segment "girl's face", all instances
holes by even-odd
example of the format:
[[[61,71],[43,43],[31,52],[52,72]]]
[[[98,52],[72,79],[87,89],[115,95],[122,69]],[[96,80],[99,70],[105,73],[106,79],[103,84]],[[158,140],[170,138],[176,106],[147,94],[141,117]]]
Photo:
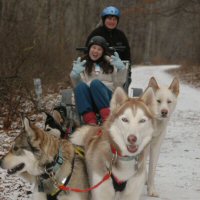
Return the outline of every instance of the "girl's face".
[[[89,54],[89,56],[91,60],[96,61],[100,58],[102,57],[104,50],[101,46],[94,44],[90,47]]]
[[[118,20],[117,17],[113,16],[107,16],[104,23],[105,25],[108,29],[112,29],[116,28],[117,24],[118,24]]]

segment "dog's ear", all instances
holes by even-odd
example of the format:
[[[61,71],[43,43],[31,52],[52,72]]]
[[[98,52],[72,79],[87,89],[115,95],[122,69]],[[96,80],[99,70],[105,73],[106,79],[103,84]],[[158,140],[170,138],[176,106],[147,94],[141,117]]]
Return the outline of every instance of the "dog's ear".
[[[128,97],[124,90],[120,87],[117,87],[114,92],[112,96],[112,98],[110,104],[110,109],[111,111],[121,106],[124,102],[128,100]]]
[[[155,95],[152,88],[150,87],[148,87],[144,92],[142,96],[140,98],[148,107],[150,111],[151,111],[153,115],[155,115],[157,111],[157,104]]]
[[[175,77],[172,82],[170,86],[169,87],[170,91],[171,90],[177,97],[179,93],[179,81],[177,77]]]
[[[153,77],[151,77],[148,84],[148,87],[152,87],[154,91],[158,90],[159,88],[158,84],[155,78]]]
[[[42,112],[42,114],[44,121],[46,121],[48,117],[48,113],[44,112]]]
[[[53,117],[56,122],[60,125],[62,125],[64,122],[64,120],[59,112],[60,111],[54,110],[53,111]]]
[[[26,117],[24,117],[23,121],[23,125],[25,129],[25,130],[29,137],[31,137],[35,136],[35,134],[30,124],[30,120]]]
[[[24,117],[25,117],[24,113],[21,112],[20,115],[21,122],[22,124],[22,128],[26,128],[24,126]]]

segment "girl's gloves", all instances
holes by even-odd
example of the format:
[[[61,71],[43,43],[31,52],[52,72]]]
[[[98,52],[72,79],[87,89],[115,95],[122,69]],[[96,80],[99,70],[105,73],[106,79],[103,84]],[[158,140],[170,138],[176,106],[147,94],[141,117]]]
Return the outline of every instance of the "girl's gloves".
[[[119,70],[121,70],[125,68],[125,66],[121,59],[120,58],[118,53],[116,52],[113,53],[115,54],[111,56],[111,61],[109,62]]]
[[[73,63],[73,67],[71,72],[71,76],[75,78],[79,76],[81,72],[83,72],[85,68],[84,66],[86,62],[86,60],[81,61],[81,59],[79,56],[78,59]]]

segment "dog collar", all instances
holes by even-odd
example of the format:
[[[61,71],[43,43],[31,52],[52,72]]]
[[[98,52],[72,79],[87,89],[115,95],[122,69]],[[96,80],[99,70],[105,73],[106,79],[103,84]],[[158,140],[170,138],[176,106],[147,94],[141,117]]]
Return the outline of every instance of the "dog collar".
[[[59,168],[63,163],[63,159],[61,147],[60,146],[58,153],[58,154],[54,161],[46,166],[46,168],[47,172],[49,170],[55,171],[54,172],[58,170]]]
[[[43,175],[39,176],[39,180],[38,191],[40,192],[44,192],[43,179],[45,179],[43,176],[45,175],[49,177],[46,177],[46,179],[49,178],[50,178],[52,182],[56,187],[58,183],[57,182],[54,176],[55,174],[55,170],[53,174],[51,172],[47,172],[46,170],[46,174],[41,174]],[[69,182],[71,178],[74,168],[75,162],[75,158],[76,154],[75,154],[73,159],[72,162],[71,170],[70,174],[61,181],[64,186],[66,186]],[[59,189],[57,189],[46,196],[49,197],[46,199],[56,199],[57,195],[62,191]],[[59,150],[61,153],[62,156],[62,153],[59,148]],[[62,159],[62,164],[63,162],[63,157]]]
[[[63,159],[61,147],[60,147],[57,155],[56,155],[54,160],[52,161],[54,162],[48,163],[45,167],[45,171],[40,177],[44,178],[42,179],[47,179],[49,178],[49,174],[55,173],[60,167],[63,163]]]
[[[117,153],[118,159],[125,161],[128,161],[135,160],[137,163],[139,159],[139,154],[135,156],[129,156],[125,155],[123,156],[120,151],[115,148],[114,145],[111,145],[111,149],[112,153],[116,155]]]

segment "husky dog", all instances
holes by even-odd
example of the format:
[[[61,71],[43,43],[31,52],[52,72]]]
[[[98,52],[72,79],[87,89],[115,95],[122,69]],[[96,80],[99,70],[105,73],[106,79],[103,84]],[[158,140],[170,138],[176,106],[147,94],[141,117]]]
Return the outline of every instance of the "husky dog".
[[[44,129],[50,133],[60,138],[64,139],[68,138],[68,136],[74,132],[74,131],[79,125],[78,121],[72,117],[71,117],[67,115],[72,115],[68,112],[67,114],[67,110],[66,107],[62,106],[58,106],[53,109],[52,115],[48,113],[44,113],[45,122],[45,126]],[[74,112],[76,112],[75,110]]]
[[[72,136],[71,141],[79,145],[84,145],[85,151],[86,163],[89,175],[90,187],[94,186],[99,183],[102,183],[92,191],[92,199],[95,200],[134,200],[139,200],[145,181],[145,173],[146,149],[152,137],[153,129],[153,120],[156,109],[156,102],[155,97],[151,88],[147,89],[141,98],[133,99],[129,98],[122,88],[118,87],[113,94],[110,105],[110,115],[107,120],[101,127],[97,126],[91,126],[87,125],[77,129]],[[110,177],[105,181],[106,174]]]
[[[64,131],[64,130],[61,125],[61,124],[58,123],[57,120],[55,120],[53,116],[50,114],[46,112],[43,113],[45,121],[45,125],[44,130],[53,135],[59,138],[65,139],[63,138],[68,138],[68,135],[66,131]],[[60,116],[59,113],[58,116]]]
[[[13,145],[10,150],[0,161],[0,167],[7,170],[8,174],[16,174],[21,176],[28,180],[32,183],[34,183],[33,200],[44,200],[48,199],[69,200],[75,199],[80,200],[89,200],[88,192],[84,193],[78,193],[70,191],[63,191],[59,190],[57,186],[62,185],[67,185],[68,187],[84,189],[89,187],[85,163],[84,162],[84,158],[80,156],[80,154],[76,152],[75,146],[67,140],[61,140],[30,123],[28,117],[23,119],[24,128],[20,135],[16,138]]]
[[[160,151],[160,148],[166,133],[166,128],[168,124],[170,117],[174,110],[176,106],[178,94],[179,94],[179,82],[177,78],[174,78],[169,87],[165,86],[159,86],[155,78],[151,77],[149,81],[148,88],[151,87],[154,91],[157,103],[157,116],[155,120],[155,131],[153,132],[153,136],[152,140],[150,144],[150,154],[149,167],[147,185],[148,195],[151,196],[158,197],[158,194],[155,188],[154,179],[158,160]]]

